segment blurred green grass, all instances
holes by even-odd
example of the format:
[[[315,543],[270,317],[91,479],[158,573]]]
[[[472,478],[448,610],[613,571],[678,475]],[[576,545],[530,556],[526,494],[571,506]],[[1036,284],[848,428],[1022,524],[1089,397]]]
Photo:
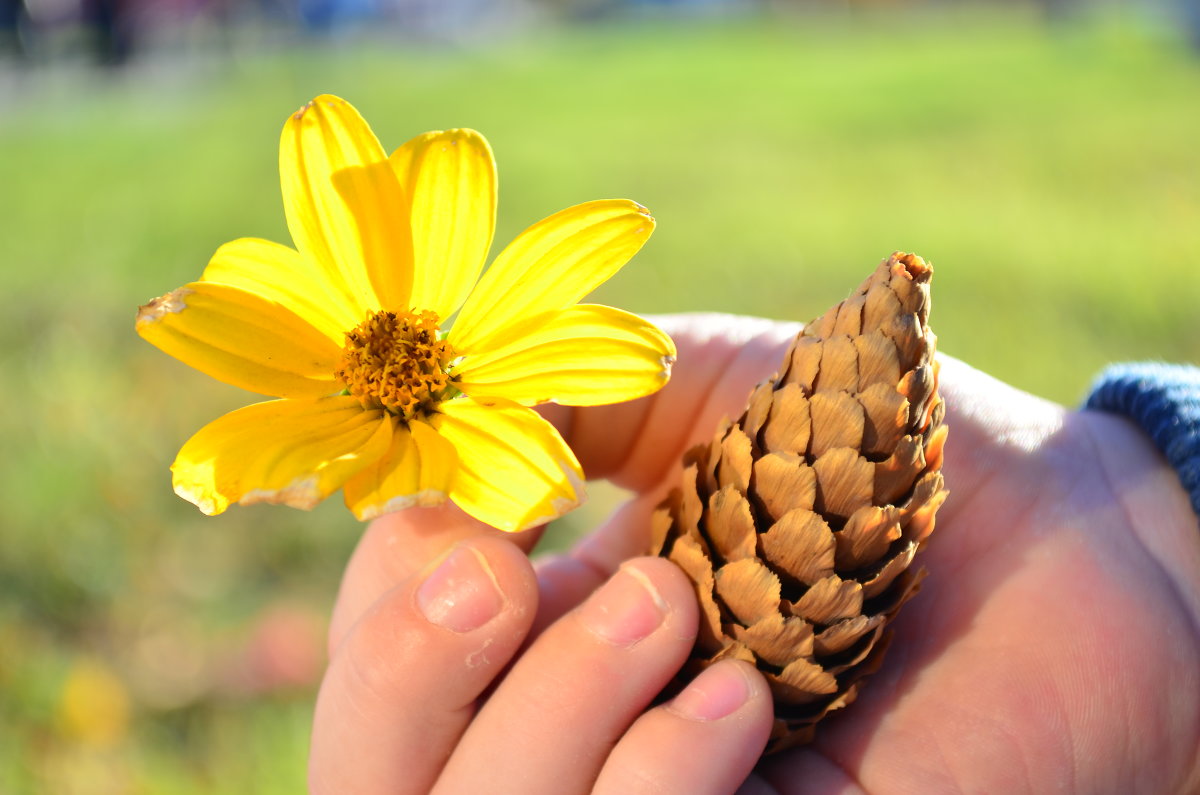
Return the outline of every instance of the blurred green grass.
[[[497,152],[502,180],[498,245],[549,212],[587,199],[623,195],[651,207],[660,224],[650,245],[595,298],[642,314],[712,309],[805,321],[842,297],[892,249],[916,250],[938,266],[933,321],[944,349],[1025,389],[1074,404],[1100,366],[1120,359],[1200,360],[1200,105],[1200,63],[1179,45],[1115,23],[1050,35],[1024,12],[973,12],[952,17],[862,17],[851,21],[782,16],[719,23],[614,25],[552,32],[477,47],[312,46],[165,71],[151,64],[113,81],[38,76],[0,107],[0,367],[0,501],[0,639],[9,652],[0,659],[0,792],[293,792],[302,787],[312,680],[320,661],[289,676],[263,674],[263,655],[311,656],[339,575],[361,529],[336,503],[309,514],[255,506],[208,520],[171,494],[167,466],[181,442],[201,424],[247,401],[245,393],[212,383],[137,340],[131,327],[136,306],[195,277],[218,244],[245,235],[288,241],[278,196],[277,136],[284,117],[317,92],[337,92],[357,105],[389,149],[427,129],[469,125],[485,132]],[[115,714],[113,728],[72,722],[70,697]],[[281,641],[268,630],[280,616],[300,616],[299,641]],[[604,505],[562,524],[564,538],[598,516]],[[91,664],[108,677],[76,676]]]

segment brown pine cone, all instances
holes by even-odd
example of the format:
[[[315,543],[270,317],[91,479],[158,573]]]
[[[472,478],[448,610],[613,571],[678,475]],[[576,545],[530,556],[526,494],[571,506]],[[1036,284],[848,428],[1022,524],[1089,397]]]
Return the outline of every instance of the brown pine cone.
[[[932,267],[918,256],[898,252],[886,260],[851,296],[805,327],[790,347],[778,375],[754,389],[744,412],[734,423],[725,423],[709,444],[697,446],[685,454],[682,483],[655,512],[653,554],[661,554],[678,564],[694,582],[701,607],[700,633],[683,676],[688,678],[715,661],[731,656],[754,664],[765,674],[774,695],[776,720],[767,753],[812,740],[818,720],[853,701],[865,677],[877,669],[889,639],[888,622],[916,591],[925,571],[908,569],[914,555],[934,529],[934,515],[946,496],[940,469],[947,427],[942,424],[945,408],[937,392],[936,338],[927,325]]]

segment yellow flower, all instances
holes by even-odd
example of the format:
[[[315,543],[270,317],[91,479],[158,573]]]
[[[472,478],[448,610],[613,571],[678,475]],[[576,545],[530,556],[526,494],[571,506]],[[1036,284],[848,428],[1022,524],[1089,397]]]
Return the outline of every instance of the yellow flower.
[[[599,405],[645,396],[664,385],[676,352],[670,338],[649,322],[618,309],[577,302],[628,262],[650,235],[655,223],[645,208],[626,200],[594,201],[565,209],[524,230],[481,274],[495,226],[496,174],[491,148],[479,133],[462,129],[424,133],[388,155],[352,105],[324,94],[288,118],[281,139],[280,166],[285,216],[296,249],[260,239],[242,238],[220,247],[199,279],[139,309],[137,332],[161,350],[221,381],[276,398],[231,412],[204,427],[183,445],[172,467],[175,491],[210,515],[234,503],[272,502],[308,509],[343,486],[346,504],[362,520],[413,505],[433,505],[450,498],[471,515],[504,530],[517,531],[550,520],[578,505],[584,496],[580,464],[555,429],[529,407],[551,401],[569,405]]]

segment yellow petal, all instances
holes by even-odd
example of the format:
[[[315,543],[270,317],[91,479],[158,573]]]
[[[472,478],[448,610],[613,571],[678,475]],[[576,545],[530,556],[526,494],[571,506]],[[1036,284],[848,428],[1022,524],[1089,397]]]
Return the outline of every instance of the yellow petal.
[[[453,445],[458,455],[458,466],[450,496],[455,503],[473,517],[502,530],[516,532],[547,522],[564,514],[580,504],[586,496],[581,466],[556,429],[534,411],[507,400],[458,398],[440,405],[441,413],[431,419],[436,430]]]
[[[280,397],[312,397],[336,392],[342,388],[334,376],[340,357],[340,348],[329,337],[283,305],[237,287],[207,282],[194,282],[154,300],[139,309],[135,328],[144,339],[177,359],[217,379],[254,392]]]
[[[526,405],[550,402],[577,406],[600,405],[634,399],[655,392],[667,382],[676,352],[671,338],[654,325],[633,314],[605,306],[583,304],[551,314],[545,322],[501,348],[467,356],[456,373],[458,388],[467,394],[501,397]]]
[[[447,499],[456,469],[457,457],[454,447],[425,422],[413,421],[408,428],[397,426],[389,449],[379,460],[367,466],[344,484],[345,503],[361,521],[367,521],[380,515],[413,506],[428,506],[440,504]]]
[[[259,502],[280,503],[309,510],[352,476],[388,451],[394,420],[386,411],[365,411],[357,399],[343,395],[313,399],[279,400],[253,404],[225,415],[205,426],[183,445],[172,467],[175,492],[210,515],[222,512],[233,502],[248,504]]]
[[[289,247],[263,239],[243,238],[226,243],[218,249],[203,272],[202,281],[224,284],[244,289],[286,306],[324,333],[340,346],[346,331],[355,327],[362,319],[356,308],[339,300],[340,294],[328,282],[323,272],[310,260]]]
[[[299,251],[314,260],[339,294],[338,301],[356,309],[358,317],[381,308],[407,310],[411,290],[412,266],[407,204],[399,183],[378,140],[357,111],[343,99],[323,94],[289,117],[281,136],[280,169],[284,208],[291,235]]]
[[[408,142],[391,156],[392,166],[409,200],[414,270],[411,302],[414,307],[433,311],[442,319],[449,317],[463,302],[482,270],[493,235],[496,214],[497,186],[495,162],[489,145],[482,135],[472,130],[454,129],[426,133]]]
[[[465,303],[448,337],[458,351],[484,350],[507,343],[505,331],[547,311],[560,310],[570,306],[614,274],[639,250],[654,228],[654,221],[646,209],[628,200],[602,200],[570,207],[528,228],[499,254]]]

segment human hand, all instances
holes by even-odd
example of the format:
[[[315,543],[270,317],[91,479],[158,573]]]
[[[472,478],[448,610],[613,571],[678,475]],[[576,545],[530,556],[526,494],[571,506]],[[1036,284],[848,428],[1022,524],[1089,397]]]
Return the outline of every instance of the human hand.
[[[678,457],[692,442],[708,438],[721,415],[737,415],[751,386],[774,370],[797,327],[722,316],[689,316],[663,322],[681,349],[675,377],[658,396],[615,407],[549,410],[591,477],[607,477],[635,492],[635,497],[568,554],[529,565],[524,556],[537,533],[500,537],[451,508],[412,510],[380,519],[369,528],[347,571],[331,625],[331,663],[317,704],[310,774],[313,791],[392,792],[733,792],[744,779],[744,792],[971,791],[1190,792],[1200,788],[1200,529],[1174,474],[1139,432],[1117,417],[1071,412],[1011,389],[952,359],[943,358],[941,382],[952,430],[944,467],[951,494],[921,563],[931,571],[920,596],[902,611],[889,657],[853,707],[822,722],[815,745],[771,757],[750,774],[770,727],[770,695],[754,670],[735,661],[715,666],[673,703],[642,712],[687,656],[697,611],[686,579],[665,560],[634,559],[590,600],[585,598],[646,545],[649,515],[677,478]],[[421,618],[421,583],[433,561],[450,549],[457,610],[434,598],[432,611],[462,628],[500,610],[476,629],[454,632]],[[483,556],[491,575],[471,566]]]

